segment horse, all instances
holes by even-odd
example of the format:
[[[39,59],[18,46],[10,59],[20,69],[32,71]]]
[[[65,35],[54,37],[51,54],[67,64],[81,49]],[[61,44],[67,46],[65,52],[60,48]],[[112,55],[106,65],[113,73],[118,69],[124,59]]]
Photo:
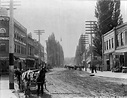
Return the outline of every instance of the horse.
[[[39,70],[28,70],[22,73],[22,79],[21,77],[22,81],[24,92],[26,96],[26,97],[30,97],[30,89],[31,83],[32,83],[36,84],[36,80],[38,76],[39,72]]]

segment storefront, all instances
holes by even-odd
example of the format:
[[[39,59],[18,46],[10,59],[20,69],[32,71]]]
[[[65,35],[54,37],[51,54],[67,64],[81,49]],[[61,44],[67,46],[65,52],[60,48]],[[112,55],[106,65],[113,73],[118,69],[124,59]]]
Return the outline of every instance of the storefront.
[[[0,73],[3,74],[8,74],[9,70],[9,61],[8,57],[0,57]]]

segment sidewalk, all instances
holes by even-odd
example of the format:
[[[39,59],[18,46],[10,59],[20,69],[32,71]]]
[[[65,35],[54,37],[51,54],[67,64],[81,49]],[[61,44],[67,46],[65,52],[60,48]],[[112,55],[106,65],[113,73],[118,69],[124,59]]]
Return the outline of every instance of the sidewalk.
[[[12,90],[9,89],[9,78],[7,77],[0,77],[0,98],[17,98],[15,94],[13,93],[14,91],[14,89]]]
[[[123,72],[120,73],[108,71],[97,71],[97,73],[92,73],[96,76],[108,77],[115,78],[127,79],[127,73],[121,73]],[[91,73],[92,72],[88,69],[87,68],[87,72]]]

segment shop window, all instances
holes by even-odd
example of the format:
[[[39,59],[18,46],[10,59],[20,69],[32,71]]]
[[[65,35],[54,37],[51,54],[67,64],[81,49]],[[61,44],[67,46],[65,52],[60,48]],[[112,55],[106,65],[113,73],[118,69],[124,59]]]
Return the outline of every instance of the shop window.
[[[5,43],[1,43],[0,46],[0,52],[6,52],[6,44]]]

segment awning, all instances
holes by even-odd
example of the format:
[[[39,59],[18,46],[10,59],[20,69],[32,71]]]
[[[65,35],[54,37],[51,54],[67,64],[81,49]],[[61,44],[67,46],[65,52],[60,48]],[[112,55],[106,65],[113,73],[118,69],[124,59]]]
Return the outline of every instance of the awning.
[[[39,56],[38,55],[34,55],[35,58],[39,58]]]
[[[0,60],[9,60],[9,57],[0,57]]]
[[[123,48],[125,49],[114,50],[116,51],[112,54],[119,54],[124,55],[125,52],[127,52],[127,48]]]
[[[26,58],[26,60],[34,60],[36,59],[30,58]]]
[[[26,58],[20,58],[20,60],[26,60]]]

